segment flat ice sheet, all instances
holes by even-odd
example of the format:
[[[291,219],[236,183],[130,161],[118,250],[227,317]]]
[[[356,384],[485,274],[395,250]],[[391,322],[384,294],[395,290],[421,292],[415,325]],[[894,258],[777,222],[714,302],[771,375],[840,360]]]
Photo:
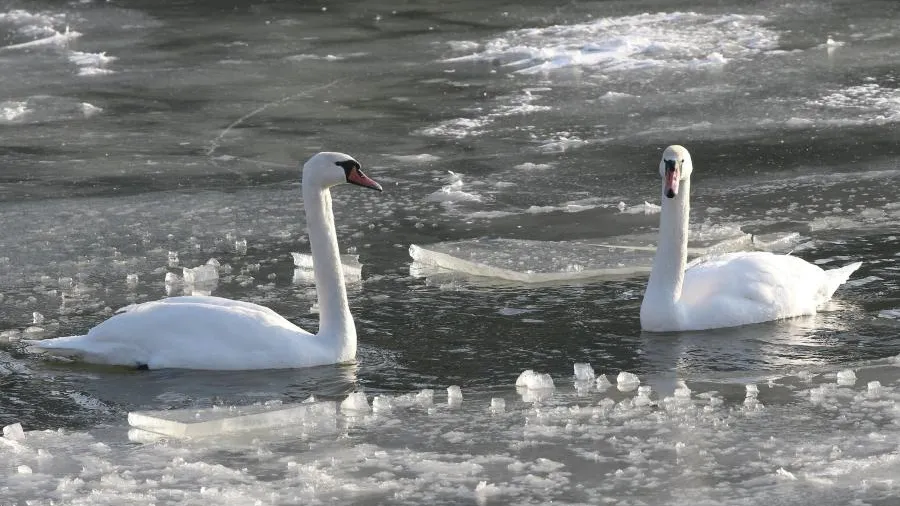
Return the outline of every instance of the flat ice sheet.
[[[537,283],[560,282],[602,277],[616,277],[647,273],[651,270],[657,237],[656,233],[607,238],[594,241],[572,241],[566,242],[489,238],[410,246],[410,255],[414,261],[411,270],[414,276],[425,277],[447,271],[464,275],[494,278],[522,283]],[[796,234],[756,237],[734,229],[701,235],[689,243],[689,257],[695,257],[710,254],[753,249],[781,249],[795,244],[800,237]]]
[[[333,428],[335,424],[336,406],[335,402],[325,401],[293,404],[269,403],[246,406],[231,406],[194,409],[179,409],[152,411],[135,411],[128,413],[128,424],[135,428],[169,437],[184,438],[206,437],[230,433],[288,426],[313,429]]]

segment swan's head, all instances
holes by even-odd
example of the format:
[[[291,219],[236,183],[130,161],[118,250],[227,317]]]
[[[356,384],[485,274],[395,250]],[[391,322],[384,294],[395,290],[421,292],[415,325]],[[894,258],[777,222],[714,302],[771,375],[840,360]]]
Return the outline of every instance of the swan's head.
[[[311,184],[326,188],[339,184],[348,183],[382,191],[381,185],[364,174],[358,161],[346,154],[335,152],[320,152],[313,156],[303,165],[302,178],[304,184]]]
[[[678,195],[680,181],[688,179],[692,171],[692,164],[689,152],[683,147],[679,145],[671,145],[664,152],[659,166],[660,174],[664,181],[663,188],[663,195],[668,198],[674,198]]]

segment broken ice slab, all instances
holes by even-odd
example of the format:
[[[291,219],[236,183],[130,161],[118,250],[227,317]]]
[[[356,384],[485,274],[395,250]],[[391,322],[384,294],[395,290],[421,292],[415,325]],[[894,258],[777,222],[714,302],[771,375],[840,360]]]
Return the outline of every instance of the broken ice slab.
[[[593,278],[630,276],[650,272],[658,238],[656,232],[586,241],[547,241],[489,238],[438,243],[424,246],[411,244],[409,253],[413,260],[410,271],[414,277],[428,277],[455,274],[497,279],[522,283],[543,283],[562,282]],[[689,258],[745,250],[779,250],[788,248],[800,240],[797,234],[767,235],[762,242],[736,228],[722,227],[717,229],[693,231],[688,250]]]
[[[362,276],[361,272],[363,264],[359,263],[359,255],[352,255],[346,254],[341,256],[341,260],[345,282],[357,282],[361,280]],[[312,255],[305,253],[291,252],[295,267],[294,282],[298,283],[298,276],[297,271],[311,271],[313,268],[313,259]]]
[[[278,402],[245,406],[227,406],[198,409],[194,408],[151,411],[136,411],[128,413],[128,424],[141,430],[176,438],[194,438],[214,436],[226,433],[285,427],[289,426],[307,432],[318,432],[332,430],[336,427],[337,403],[332,401],[285,404]]]

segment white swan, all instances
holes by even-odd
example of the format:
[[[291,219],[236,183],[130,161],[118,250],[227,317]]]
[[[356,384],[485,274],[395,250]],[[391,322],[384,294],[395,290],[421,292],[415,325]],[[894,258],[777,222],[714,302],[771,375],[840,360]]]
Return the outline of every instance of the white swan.
[[[840,268],[826,271],[798,257],[764,252],[739,252],[697,259],[687,266],[690,176],[692,167],[690,154],[684,147],[675,145],[665,149],[659,168],[662,179],[662,203],[658,246],[640,312],[642,330],[657,332],[699,330],[743,325],[815,313],[818,307],[829,300],[835,291],[862,263],[857,262]]]
[[[125,307],[112,317],[93,328],[86,335],[62,337],[31,342],[37,349],[54,354],[78,358],[87,362],[151,368],[178,368],[219,370],[295,368],[355,361],[357,346],[357,334],[347,299],[338,247],[329,188],[340,183],[350,183],[382,191],[381,186],[363,173],[358,162],[346,154],[322,151],[304,163],[302,174],[302,190],[320,312],[319,332],[313,336],[268,308],[256,304],[208,296],[175,297]]]

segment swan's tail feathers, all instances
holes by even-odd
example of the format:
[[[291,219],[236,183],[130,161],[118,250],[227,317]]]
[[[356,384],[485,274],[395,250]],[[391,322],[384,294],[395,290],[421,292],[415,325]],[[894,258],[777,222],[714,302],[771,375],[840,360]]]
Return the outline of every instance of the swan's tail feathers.
[[[826,292],[826,297],[831,298],[840,285],[844,284],[848,280],[852,273],[856,271],[862,264],[861,262],[854,262],[854,263],[838,268],[825,271],[827,277]]]

